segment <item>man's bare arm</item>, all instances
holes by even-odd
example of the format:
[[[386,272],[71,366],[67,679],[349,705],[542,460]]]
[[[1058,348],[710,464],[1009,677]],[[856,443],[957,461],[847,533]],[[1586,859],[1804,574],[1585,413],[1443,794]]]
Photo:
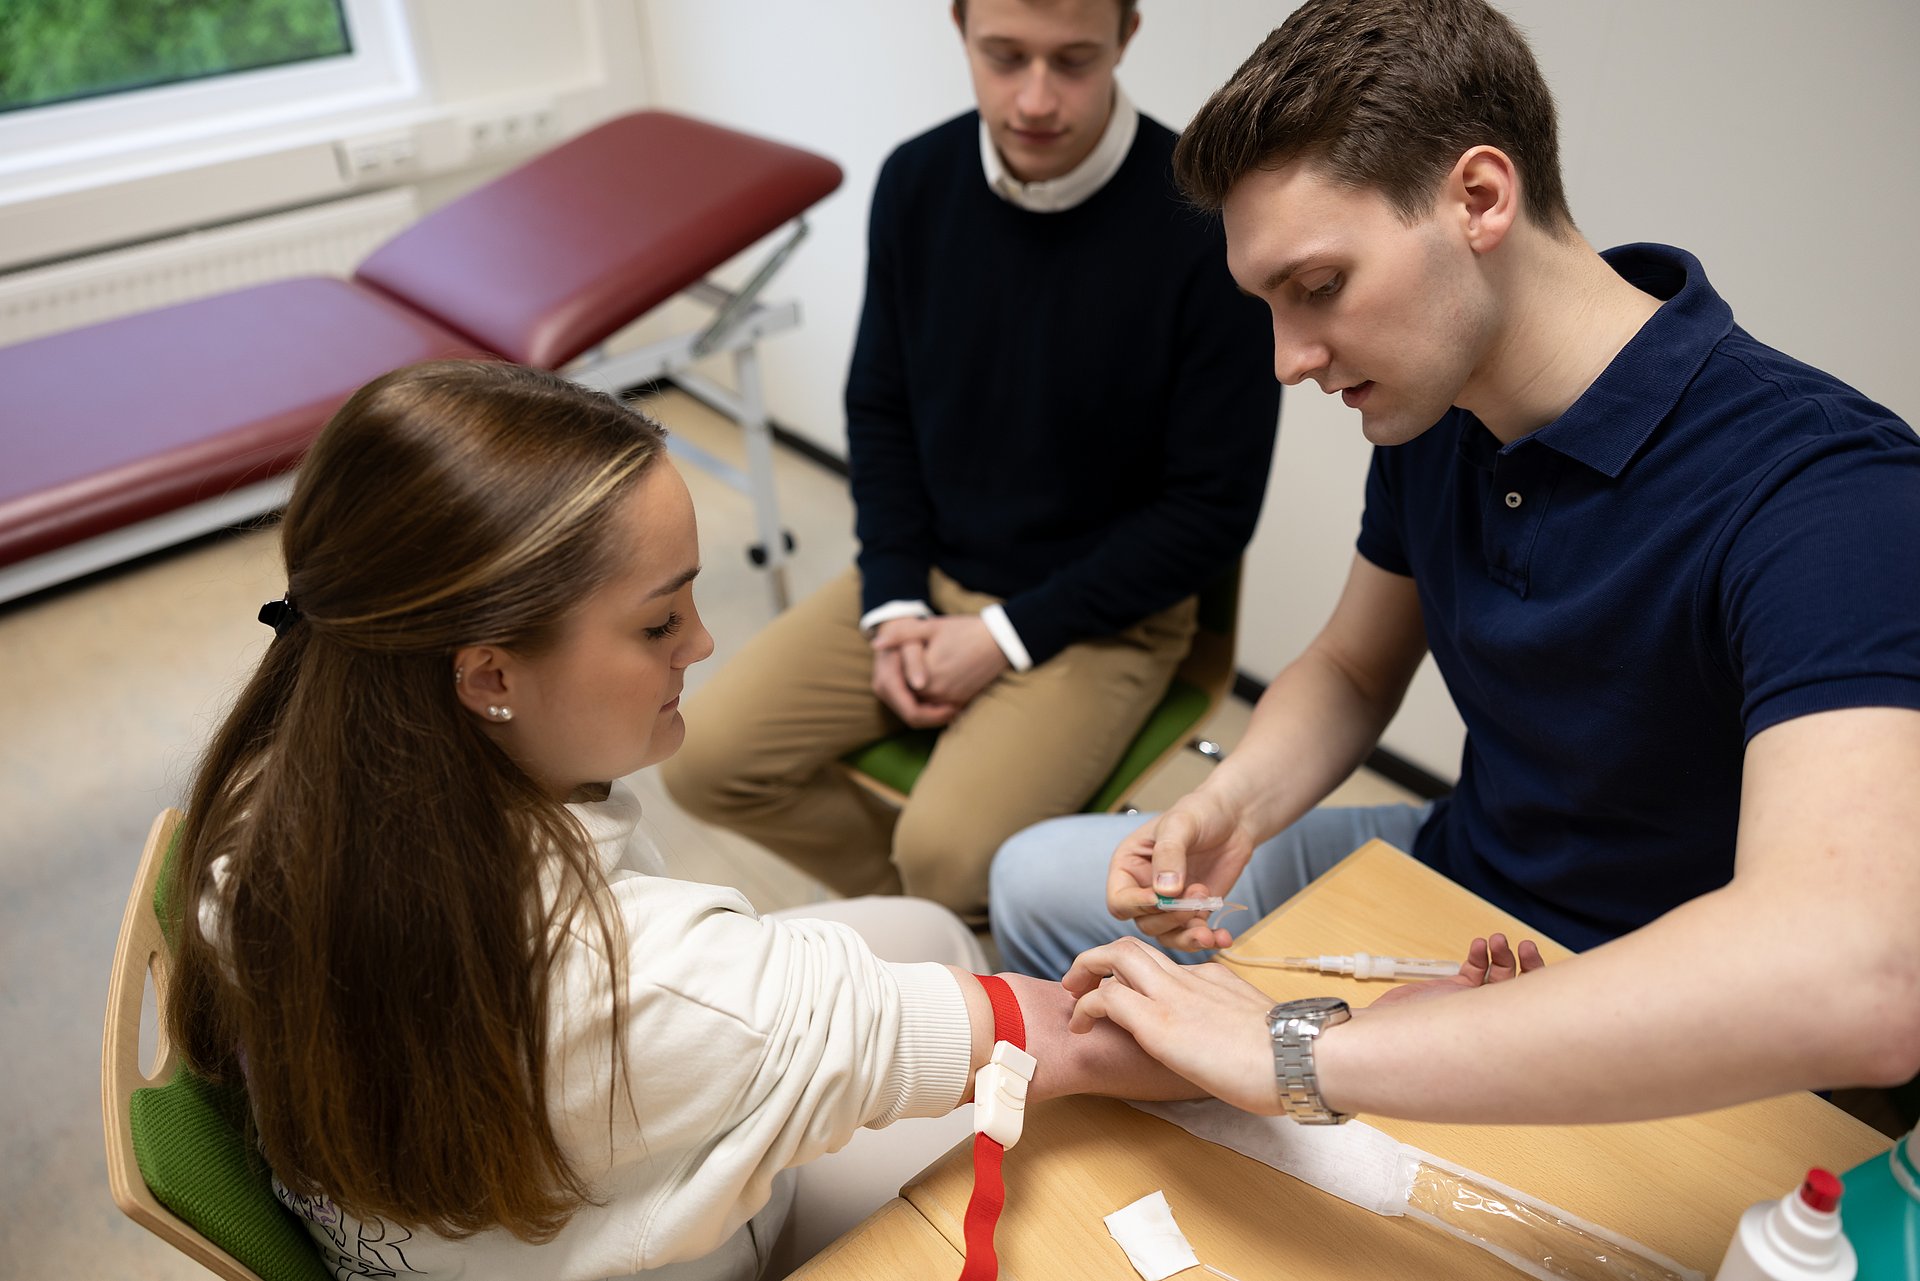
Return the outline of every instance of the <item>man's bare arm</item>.
[[[1637,932],[1523,978],[1435,1000],[1364,1012],[1318,1038],[1316,1064],[1325,1100],[1338,1110],[1455,1122],[1594,1123],[1690,1113],[1800,1089],[1901,1083],[1920,1072],[1920,750],[1920,711],[1866,708],[1819,713],[1774,726],[1754,738],[1746,755],[1736,872],[1731,884],[1682,906]],[[1208,1089],[1248,1106],[1273,1096],[1262,996],[1218,971],[1203,980],[1149,960],[1136,942],[1134,955],[1112,944],[1073,981],[1087,1015],[1113,1018]],[[1119,972],[1128,990],[1116,993],[1090,986],[1105,972]]]

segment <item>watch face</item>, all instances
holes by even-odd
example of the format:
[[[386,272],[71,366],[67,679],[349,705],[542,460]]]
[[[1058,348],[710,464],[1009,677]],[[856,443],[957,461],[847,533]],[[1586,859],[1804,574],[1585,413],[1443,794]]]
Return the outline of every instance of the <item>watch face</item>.
[[[1348,1009],[1348,1002],[1338,997],[1313,997],[1284,1002],[1274,1007],[1272,1013],[1273,1017],[1307,1017],[1337,1013]]]

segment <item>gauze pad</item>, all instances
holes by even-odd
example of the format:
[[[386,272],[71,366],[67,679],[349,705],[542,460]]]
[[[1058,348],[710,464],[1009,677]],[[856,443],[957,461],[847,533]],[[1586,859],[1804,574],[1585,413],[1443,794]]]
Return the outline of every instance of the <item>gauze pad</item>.
[[[1178,1227],[1162,1191],[1157,1191],[1103,1218],[1107,1229],[1145,1281],[1159,1281],[1183,1270],[1199,1266],[1197,1256]]]

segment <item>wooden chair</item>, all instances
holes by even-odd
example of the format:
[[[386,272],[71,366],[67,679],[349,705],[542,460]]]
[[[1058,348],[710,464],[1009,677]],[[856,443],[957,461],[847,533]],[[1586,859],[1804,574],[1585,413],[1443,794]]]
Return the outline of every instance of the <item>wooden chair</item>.
[[[1081,808],[1081,812],[1094,813],[1122,810],[1132,786],[1186,745],[1217,761],[1220,750],[1211,743],[1187,737],[1210,716],[1232,687],[1235,673],[1235,641],[1242,566],[1237,564],[1199,593],[1197,628],[1188,653],[1177,668],[1166,692],[1127,747],[1108,778]],[[928,762],[938,738],[939,730],[909,729],[846,753],[841,762],[858,782],[897,805],[904,802]]]
[[[331,1275],[302,1225],[275,1199],[265,1163],[247,1141],[245,1093],[236,1088],[211,1085],[176,1060],[162,1021],[151,1078],[142,1072],[138,1056],[147,975],[164,1009],[172,948],[165,868],[169,864],[180,814],[171,808],[159,814],[149,834],[123,918],[109,988],[103,1043],[102,1096],[108,1176],[115,1203],[133,1220],[226,1281],[330,1281]]]

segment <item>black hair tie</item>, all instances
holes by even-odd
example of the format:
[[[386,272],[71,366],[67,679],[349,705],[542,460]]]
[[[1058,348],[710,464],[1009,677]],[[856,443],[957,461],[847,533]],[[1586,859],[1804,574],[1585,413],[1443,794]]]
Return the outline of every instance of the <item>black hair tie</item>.
[[[262,605],[257,616],[260,622],[272,627],[277,638],[304,616],[288,595],[278,600],[268,602]]]

